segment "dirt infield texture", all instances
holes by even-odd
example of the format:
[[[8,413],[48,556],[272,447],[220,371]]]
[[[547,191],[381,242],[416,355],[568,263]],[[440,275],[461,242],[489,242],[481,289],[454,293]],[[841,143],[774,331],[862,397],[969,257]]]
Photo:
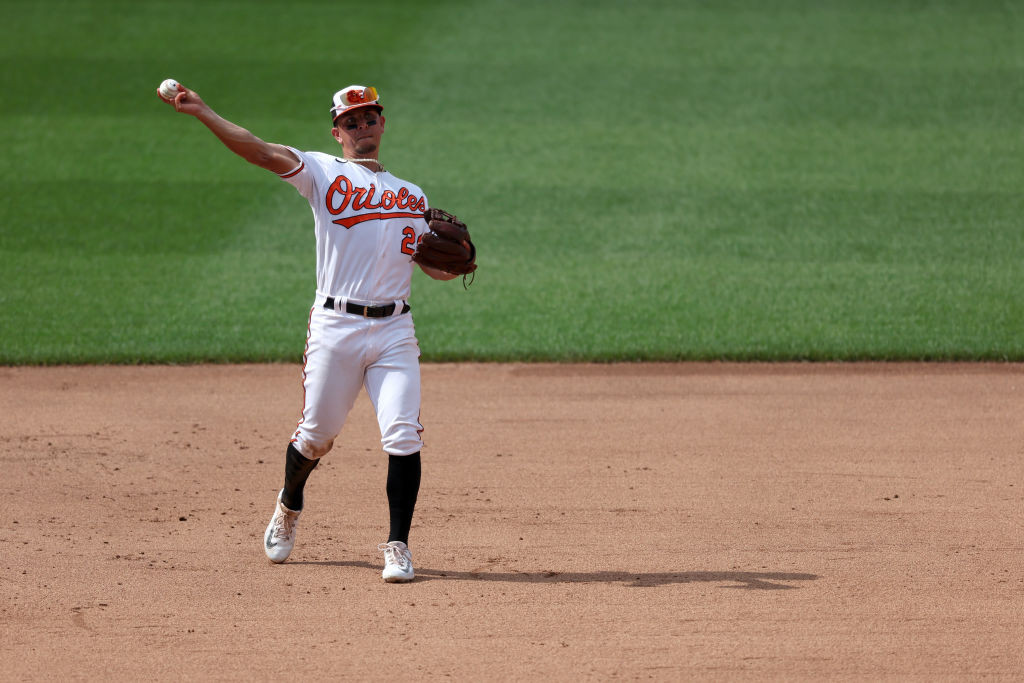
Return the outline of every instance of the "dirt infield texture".
[[[302,405],[299,366],[234,366],[0,368],[0,456],[4,465],[0,624],[4,680],[111,679],[579,680],[904,679],[1023,678],[1024,666],[1024,365],[453,365],[424,366],[424,477],[411,540],[418,579],[409,585],[383,584],[377,547],[387,532],[386,465],[370,403],[362,395],[334,450],[311,476],[296,548],[288,564],[270,565],[260,543],[283,477],[283,455]]]

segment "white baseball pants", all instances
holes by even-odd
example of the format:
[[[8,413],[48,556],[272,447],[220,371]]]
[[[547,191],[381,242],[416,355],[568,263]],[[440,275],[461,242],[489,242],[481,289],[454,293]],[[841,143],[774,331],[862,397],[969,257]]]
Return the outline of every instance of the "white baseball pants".
[[[361,388],[365,386],[377,416],[383,450],[392,455],[409,455],[420,451],[422,426],[419,421],[421,401],[419,357],[420,353],[411,313],[399,314],[384,318],[370,318],[324,309],[320,297],[311,311],[303,371],[304,403],[302,417],[292,439],[296,449],[308,458],[315,459],[323,456],[332,448],[334,440],[340,432]]]

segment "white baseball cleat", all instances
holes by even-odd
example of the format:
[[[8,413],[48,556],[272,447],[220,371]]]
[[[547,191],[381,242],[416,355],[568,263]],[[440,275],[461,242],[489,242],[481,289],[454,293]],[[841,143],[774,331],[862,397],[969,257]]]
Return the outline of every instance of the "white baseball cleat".
[[[282,489],[278,496],[274,513],[266,530],[264,538],[264,549],[269,561],[276,563],[282,563],[288,558],[294,546],[298,519],[302,511],[294,511],[285,507],[281,502]]]
[[[395,583],[412,581],[414,577],[414,572],[411,553],[406,544],[400,541],[393,541],[378,545],[378,550],[385,553],[385,566],[382,573],[382,577],[386,582]]]

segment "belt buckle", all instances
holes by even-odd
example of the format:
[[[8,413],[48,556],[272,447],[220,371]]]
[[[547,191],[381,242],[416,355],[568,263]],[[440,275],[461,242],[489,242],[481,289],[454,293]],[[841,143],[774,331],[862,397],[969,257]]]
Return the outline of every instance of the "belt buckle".
[[[363,309],[363,314],[362,312],[363,317],[370,317],[369,312],[370,306],[364,304]]]

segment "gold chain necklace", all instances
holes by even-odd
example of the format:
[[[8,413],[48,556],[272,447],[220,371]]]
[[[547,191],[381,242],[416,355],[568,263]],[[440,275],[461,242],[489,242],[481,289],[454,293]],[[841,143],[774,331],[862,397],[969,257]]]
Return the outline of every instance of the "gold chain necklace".
[[[386,172],[386,170],[380,162],[376,159],[346,158],[345,161],[352,162],[372,162],[376,164],[379,168],[379,172]]]

